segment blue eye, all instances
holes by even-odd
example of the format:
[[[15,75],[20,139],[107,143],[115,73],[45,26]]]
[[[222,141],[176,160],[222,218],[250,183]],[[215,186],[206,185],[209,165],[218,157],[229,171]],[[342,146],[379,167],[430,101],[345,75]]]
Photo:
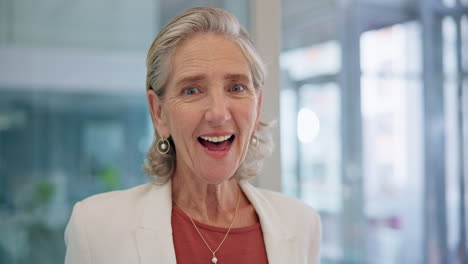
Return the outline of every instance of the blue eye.
[[[240,84],[234,84],[231,88],[230,90],[234,92],[242,92],[246,89],[244,85]]]
[[[191,95],[198,94],[199,92],[198,88],[194,87],[191,87],[183,89],[182,93],[186,95]]]

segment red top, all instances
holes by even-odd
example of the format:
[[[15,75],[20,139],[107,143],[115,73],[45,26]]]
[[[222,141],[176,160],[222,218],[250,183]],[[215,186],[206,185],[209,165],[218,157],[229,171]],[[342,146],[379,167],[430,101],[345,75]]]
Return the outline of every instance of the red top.
[[[216,253],[218,264],[237,264],[241,263],[264,264],[268,263],[260,222],[253,225],[240,228],[232,228],[229,234],[221,247]],[[211,264],[212,254],[203,241],[193,225],[189,218],[179,207],[172,206],[172,217],[171,221],[173,232],[173,240],[175,249],[176,259],[178,264]],[[211,226],[193,220],[207,242],[214,251],[217,248],[227,232],[228,228],[224,228]]]

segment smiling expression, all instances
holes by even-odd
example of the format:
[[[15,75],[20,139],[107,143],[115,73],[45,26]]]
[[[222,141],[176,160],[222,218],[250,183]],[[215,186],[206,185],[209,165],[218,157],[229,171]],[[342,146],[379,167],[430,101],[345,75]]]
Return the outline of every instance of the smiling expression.
[[[153,118],[158,134],[165,138],[171,136],[176,147],[176,164],[175,177],[179,174],[198,178],[204,182],[214,184],[223,182],[233,176],[245,157],[250,139],[258,123],[261,100],[261,91],[256,91],[253,85],[249,65],[242,51],[235,43],[223,36],[210,33],[199,33],[180,43],[172,57],[171,72],[162,99],[150,97]]]

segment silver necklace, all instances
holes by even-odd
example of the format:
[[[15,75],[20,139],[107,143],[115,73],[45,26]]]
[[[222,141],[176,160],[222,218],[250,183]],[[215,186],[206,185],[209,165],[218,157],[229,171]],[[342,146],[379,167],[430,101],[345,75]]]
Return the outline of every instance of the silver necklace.
[[[212,250],[211,248],[199,230],[192,217],[188,213],[184,211],[180,205],[174,200],[173,201],[175,205],[176,205],[188,216],[197,232],[205,244],[212,254],[212,260],[211,258],[212,263],[216,264],[218,262],[218,258],[216,257],[216,253],[221,247],[230,232],[234,222],[236,218],[237,213],[240,200],[240,192],[239,190],[238,198],[237,202],[233,219],[224,237],[218,246],[215,250]]]

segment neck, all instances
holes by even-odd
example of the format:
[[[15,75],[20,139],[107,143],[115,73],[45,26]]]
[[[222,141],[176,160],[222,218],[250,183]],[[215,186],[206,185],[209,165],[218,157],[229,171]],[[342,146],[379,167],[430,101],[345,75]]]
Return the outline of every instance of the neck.
[[[183,210],[196,220],[208,224],[218,226],[228,226],[232,220],[239,196],[243,194],[234,177],[220,183],[214,184],[207,183],[192,175],[177,173],[177,170],[172,177],[172,197]]]

